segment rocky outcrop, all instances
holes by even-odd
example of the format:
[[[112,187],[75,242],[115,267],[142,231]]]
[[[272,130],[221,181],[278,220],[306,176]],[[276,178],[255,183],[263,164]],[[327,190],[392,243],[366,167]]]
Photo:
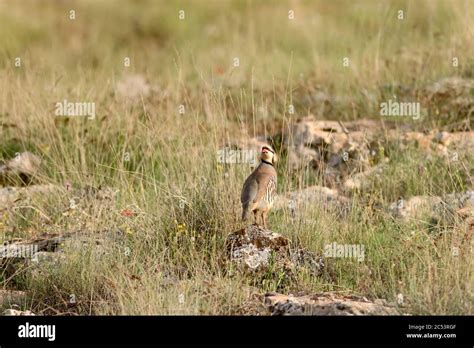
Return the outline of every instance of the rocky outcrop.
[[[338,193],[338,190],[322,186],[314,185],[300,190],[292,191],[284,195],[277,196],[274,206],[275,210],[284,209],[288,209],[293,214],[300,210],[313,205],[320,205],[326,208],[333,208],[339,210],[347,210],[350,205],[350,199]]]
[[[226,244],[229,259],[234,262],[251,270],[256,270],[264,268],[268,266],[270,258],[272,252],[279,252],[283,253],[289,249],[289,240],[281,235],[265,229],[263,227],[255,225],[251,225],[243,229],[234,232],[227,237]]]
[[[328,164],[332,167],[336,167],[351,160],[367,165],[372,152],[374,134],[380,128],[378,122],[371,120],[361,120],[354,122],[344,123],[333,121],[316,120],[312,115],[299,120],[292,128],[289,133],[285,138],[285,144],[288,154],[289,163],[292,168],[296,168],[310,164],[316,167],[321,161]]]
[[[312,115],[301,119],[293,125],[289,133],[284,136],[284,141],[288,154],[288,160],[291,168],[297,168],[308,165],[315,167],[319,167],[321,163],[328,163],[330,166],[335,167],[350,159],[365,160],[368,154],[366,144],[370,142],[374,129],[368,120],[364,123],[362,120],[355,128],[353,124],[343,125],[341,122],[317,120]]]
[[[368,170],[373,164],[385,159],[380,152],[383,148],[382,139],[399,144],[402,149],[411,144],[415,144],[420,150],[429,155],[449,156],[456,150],[467,150],[474,147],[474,131],[468,131],[457,132],[433,131],[427,133],[416,131],[407,131],[403,132],[389,127],[383,127],[381,123],[373,120],[361,120],[350,122],[344,124],[334,121],[315,120],[313,116],[300,119],[285,137],[284,144],[288,153],[288,160],[291,168],[297,168],[305,166],[319,167],[326,164],[326,171],[335,168],[343,174],[351,172],[346,169]]]
[[[287,158],[289,167],[294,170],[308,167],[323,171],[326,186],[342,188],[349,191],[364,189],[367,182],[366,177],[380,172],[389,160],[391,148],[398,147],[402,150],[412,146],[416,147],[429,158],[433,156],[440,156],[450,161],[457,161],[463,153],[474,147],[474,132],[466,130],[450,132],[437,130],[426,132],[411,130],[409,125],[403,125],[396,129],[393,123],[382,120],[375,120],[363,119],[350,122],[343,122],[324,120],[319,120],[311,115],[300,119],[290,126],[289,130],[274,136],[282,139],[282,152]],[[257,150],[268,140],[263,137],[244,138],[232,141],[232,145],[239,149]],[[432,92],[436,95],[442,92]]]

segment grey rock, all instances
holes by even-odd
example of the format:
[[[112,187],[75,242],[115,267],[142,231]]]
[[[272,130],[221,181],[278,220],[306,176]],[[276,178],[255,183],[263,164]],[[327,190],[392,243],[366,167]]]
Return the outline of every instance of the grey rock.
[[[295,315],[340,316],[371,315],[396,315],[400,314],[396,308],[388,305],[385,301],[370,301],[364,297],[352,296],[343,296],[333,293],[324,293],[313,295],[304,295],[300,296],[286,295],[275,293],[267,293],[264,301],[272,315]]]
[[[0,184],[5,185],[9,185],[28,184],[34,176],[39,171],[41,163],[41,159],[36,155],[29,152],[21,152],[23,153],[18,153],[15,157],[7,161],[2,165],[0,167]]]

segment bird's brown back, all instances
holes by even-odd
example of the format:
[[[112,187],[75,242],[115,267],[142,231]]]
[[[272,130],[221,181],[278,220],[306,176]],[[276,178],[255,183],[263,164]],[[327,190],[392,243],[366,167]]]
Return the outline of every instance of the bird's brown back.
[[[276,189],[277,177],[277,173],[275,169],[272,165],[262,162],[250,175],[244,183],[241,196],[241,200],[242,204],[253,202],[257,201],[265,196],[268,186],[271,185],[275,191]]]

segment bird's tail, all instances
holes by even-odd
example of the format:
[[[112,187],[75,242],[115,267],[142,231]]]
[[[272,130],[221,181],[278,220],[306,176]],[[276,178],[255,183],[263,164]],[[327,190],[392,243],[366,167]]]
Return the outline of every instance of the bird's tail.
[[[248,220],[250,211],[249,203],[244,203],[242,206],[243,209],[242,214],[242,221],[244,221]]]

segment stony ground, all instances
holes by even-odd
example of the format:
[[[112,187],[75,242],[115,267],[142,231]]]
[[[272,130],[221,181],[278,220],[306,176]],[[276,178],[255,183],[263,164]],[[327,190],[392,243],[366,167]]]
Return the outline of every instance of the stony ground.
[[[370,2],[284,1],[274,3],[234,1],[171,2],[111,0],[57,2],[0,0],[0,242],[0,311],[6,315],[177,314],[270,315],[473,314],[474,154],[474,44],[471,1],[388,1],[375,5]],[[278,152],[278,195],[267,229],[240,222],[240,189],[256,162],[259,148],[269,143]],[[94,113],[72,116],[57,107],[66,102],[83,102],[94,106]],[[386,114],[386,107],[413,102],[409,114]]]

